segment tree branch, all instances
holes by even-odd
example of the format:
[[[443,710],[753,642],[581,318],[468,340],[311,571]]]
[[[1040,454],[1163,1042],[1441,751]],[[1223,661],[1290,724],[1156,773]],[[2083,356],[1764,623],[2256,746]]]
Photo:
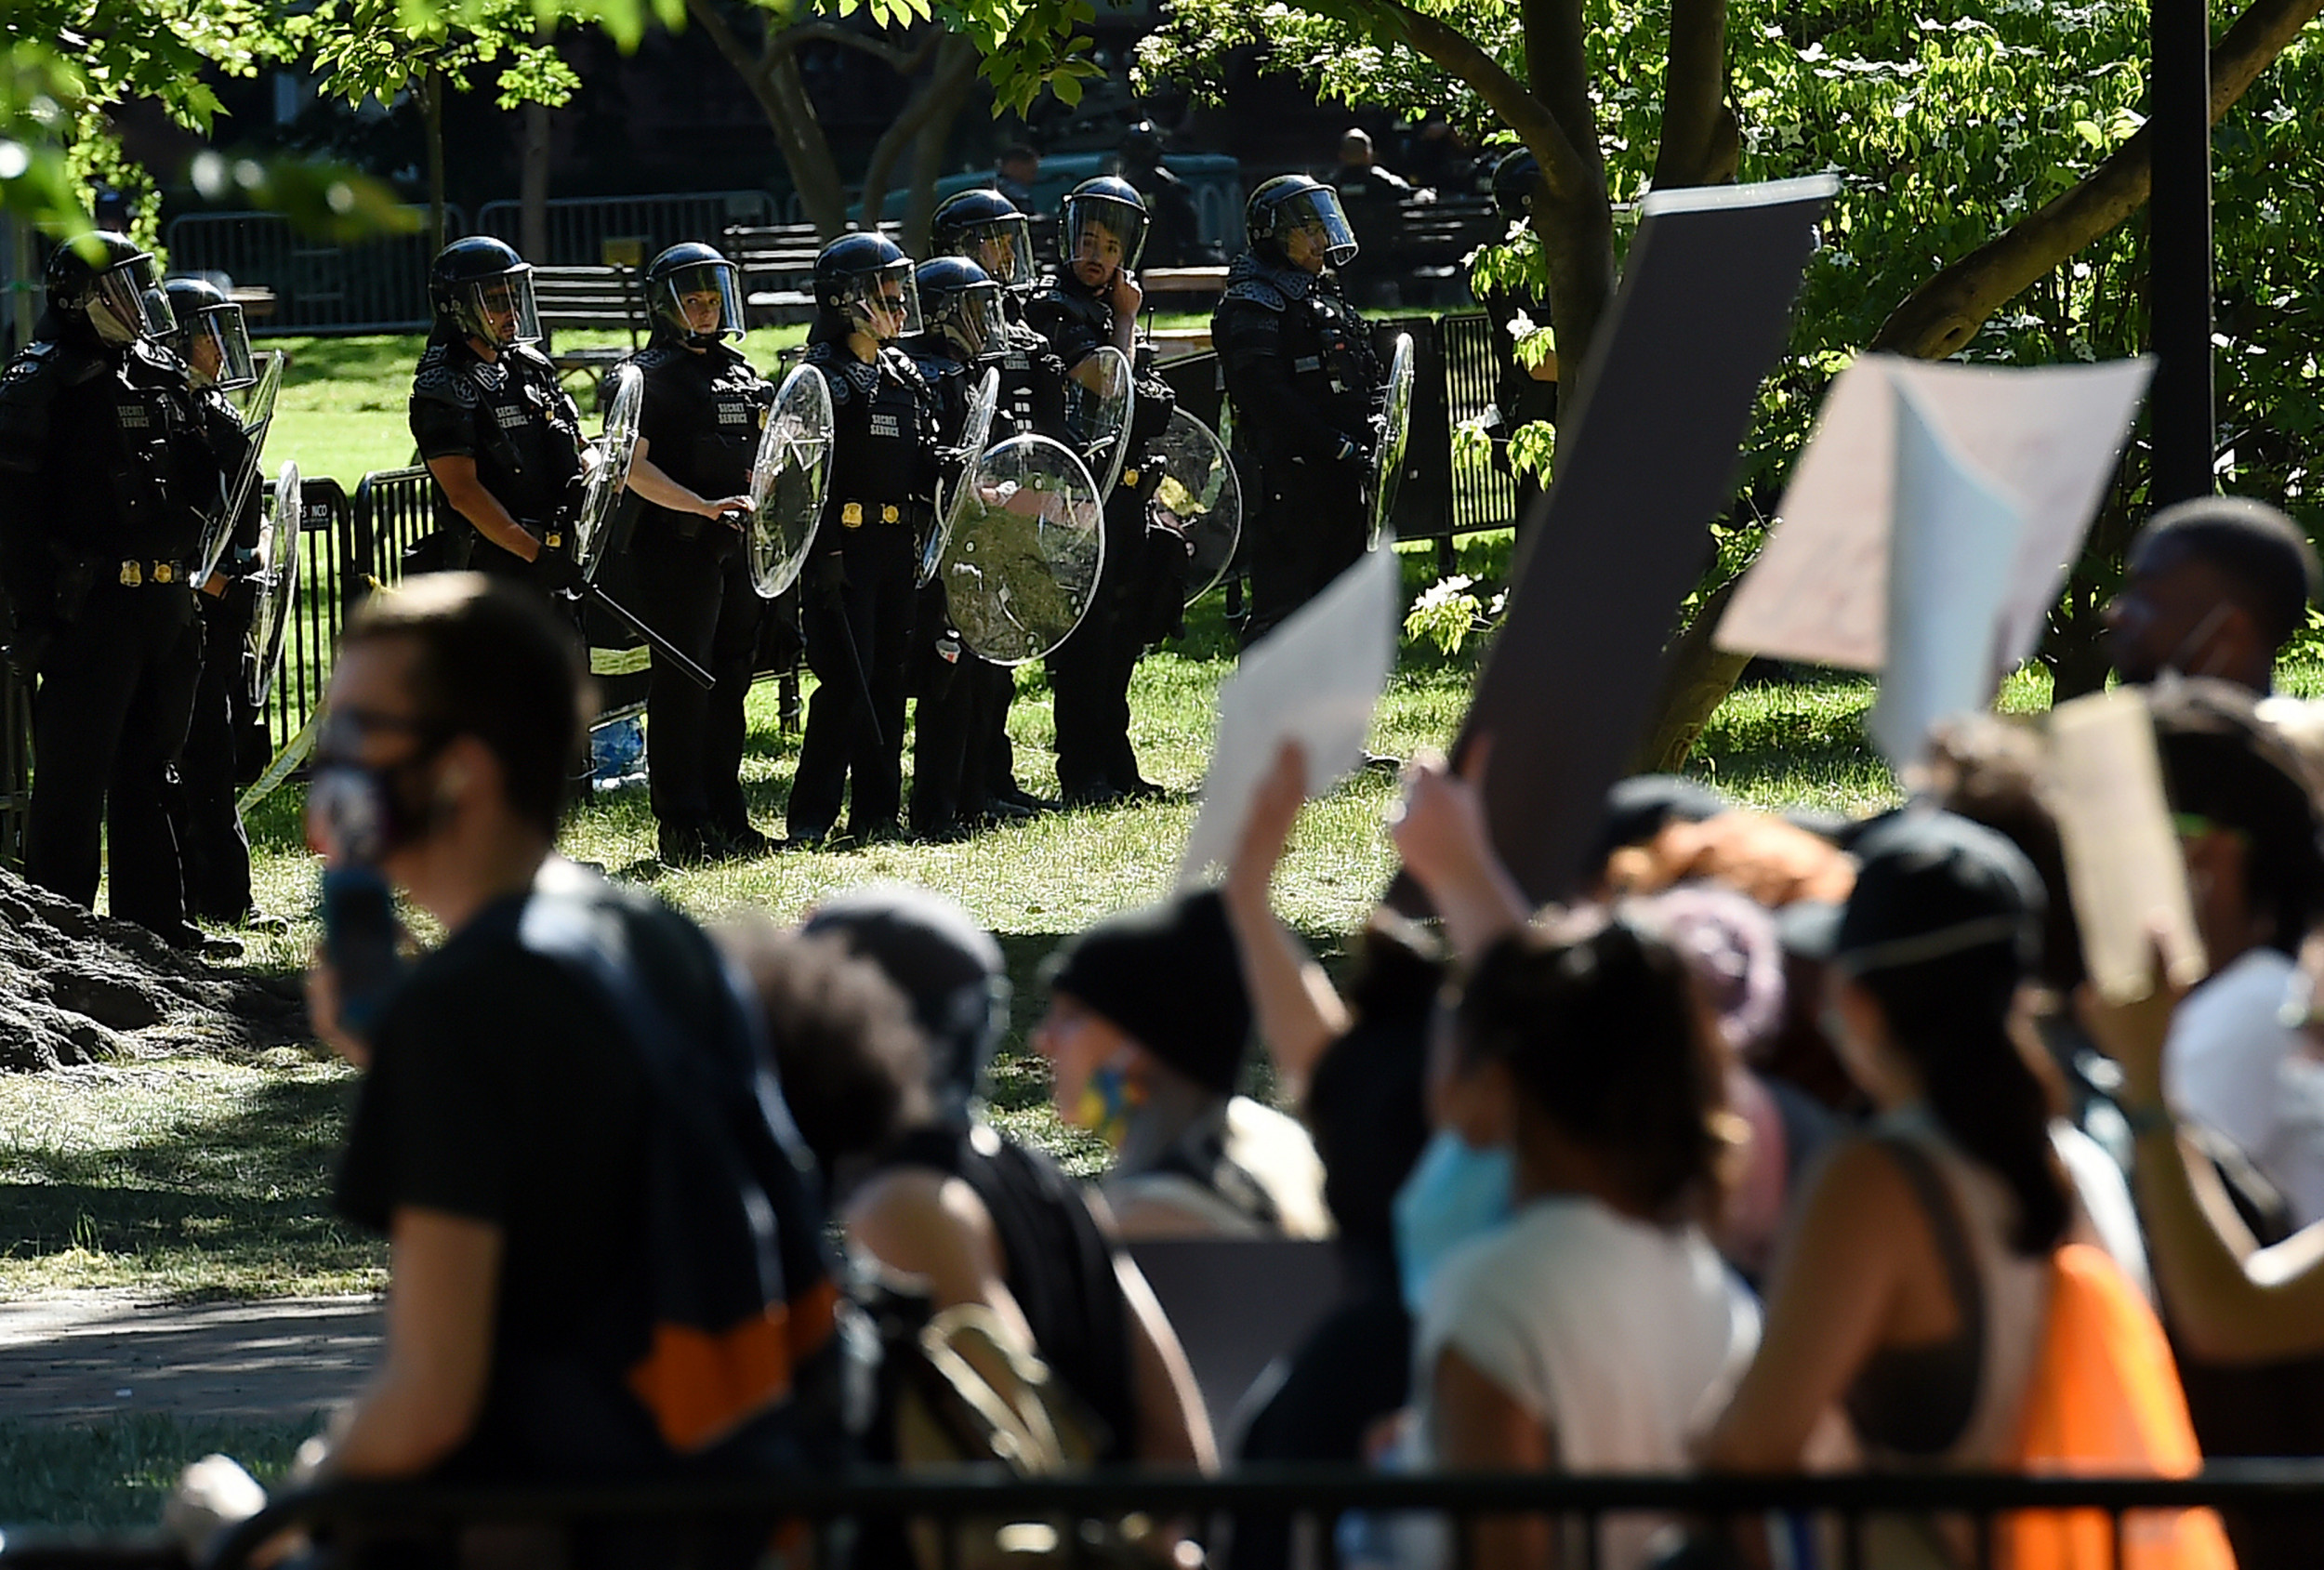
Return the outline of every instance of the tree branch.
[[[1714,183],[1723,120],[1734,120],[1726,106],[1726,0],[1672,0],[1660,140],[1652,178],[1655,189],[1671,189]]]
[[[906,49],[873,34],[855,31],[826,20],[801,22],[783,30],[794,47],[807,42],[822,42],[856,49],[879,59],[901,76],[916,76],[931,57],[936,39],[942,35],[942,29],[930,29],[916,45]]]
[[[1476,91],[1535,154],[1553,198],[1570,201],[1586,193],[1594,184],[1603,191],[1603,177],[1586,162],[1549,108],[1494,58],[1467,36],[1433,18],[1392,0],[1379,7],[1387,14],[1388,23],[1410,46]]]
[[[722,56],[737,69],[766,117],[810,220],[828,238],[845,228],[845,204],[837,166],[799,70],[796,47],[782,30],[770,28],[763,48],[755,55],[709,0],[686,0],[688,13],[701,23]]]
[[[878,227],[893,178],[895,165],[931,120],[947,105],[957,108],[957,90],[973,74],[978,59],[972,46],[964,51],[953,51],[943,68],[912,99],[878,138],[868,161],[860,196],[863,227],[868,230]]]
[[[1592,82],[1580,0],[1521,0],[1520,16],[1531,95],[1546,108],[1575,152],[1585,174],[1573,191],[1552,191],[1558,200],[1570,202],[1578,191],[1603,192],[1604,182],[1604,156],[1591,92]]]
[[[1909,295],[1890,315],[1869,346],[1875,350],[1934,359],[1954,353],[1970,341],[1995,310],[2090,244],[2118,226],[2147,201],[2151,187],[2151,125],[2133,135],[2080,183],[1973,252],[1949,264]],[[2212,47],[2211,65],[2211,120],[2215,125],[2324,6],[2324,0],[2254,0]]]

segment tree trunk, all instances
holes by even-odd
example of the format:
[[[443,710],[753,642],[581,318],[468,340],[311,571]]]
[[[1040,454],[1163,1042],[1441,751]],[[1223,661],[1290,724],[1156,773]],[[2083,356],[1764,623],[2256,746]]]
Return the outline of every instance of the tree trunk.
[[[1700,605],[1692,622],[1670,649],[1653,724],[1635,759],[1639,772],[1671,772],[1681,768],[1711,715],[1729,693],[1752,656],[1717,649],[1712,641],[1715,630],[1741,580],[1739,575],[1731,578]]]
[[[784,43],[778,32],[770,34],[759,50],[751,50],[709,0],[686,0],[687,9],[746,83],[767,119],[809,221],[826,241],[847,230],[845,191],[829,144],[817,119],[798,62],[796,49]]]
[[[943,173],[944,156],[954,127],[973,86],[980,58],[973,44],[966,38],[949,34],[937,54],[936,80],[931,90],[934,104],[919,133],[915,153],[910,197],[905,222],[905,245],[915,255],[924,254],[937,201],[936,185]]]
[[[424,121],[429,205],[429,230],[432,250],[440,253],[448,242],[446,231],[446,178],[443,136],[443,87],[441,71],[431,67],[425,73],[418,86]]]
[[[1964,347],[1994,311],[2144,205],[2151,187],[2151,147],[2148,130],[2142,127],[2080,182],[1989,242],[1944,268],[1900,304],[1882,325],[1871,348],[1922,358],[1943,358]],[[2212,119],[2215,125],[2324,6],[2324,0],[2254,0],[2213,46],[2212,56]]]

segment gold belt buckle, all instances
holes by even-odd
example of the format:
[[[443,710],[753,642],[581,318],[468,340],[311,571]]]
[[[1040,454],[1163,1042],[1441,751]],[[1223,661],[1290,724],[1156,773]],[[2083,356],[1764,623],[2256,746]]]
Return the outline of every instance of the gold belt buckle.
[[[892,524],[898,522],[901,515],[899,508],[893,504],[887,504],[882,507],[881,521],[885,523]]]
[[[843,527],[852,528],[860,527],[864,521],[863,505],[858,502],[846,502],[842,507],[840,513],[840,521]]]
[[[562,536],[561,533],[552,532],[546,534],[544,543],[548,547],[553,548],[562,548]]]
[[[1121,483],[1134,488],[1139,483],[1140,476],[1140,470],[1133,468],[1123,470],[1120,476]]]
[[[175,581],[175,569],[172,563],[165,561],[154,563],[152,580],[156,584],[165,585]]]
[[[133,560],[120,564],[119,582],[122,587],[139,587],[143,581],[142,564]]]

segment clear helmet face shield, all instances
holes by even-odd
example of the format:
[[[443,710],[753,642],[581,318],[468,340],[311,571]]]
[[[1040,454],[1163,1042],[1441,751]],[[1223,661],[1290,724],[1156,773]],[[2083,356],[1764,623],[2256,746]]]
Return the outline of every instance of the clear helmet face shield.
[[[1135,269],[1148,225],[1144,210],[1115,198],[1092,194],[1069,197],[1064,209],[1065,232],[1063,238],[1064,259],[1076,277],[1088,287],[1102,287],[1110,283],[1118,270]]]
[[[925,328],[912,261],[902,259],[876,270],[857,275],[847,282],[840,296],[840,310],[851,324],[883,344],[924,332]]]
[[[186,363],[190,380],[194,387],[235,390],[255,385],[257,378],[242,308],[234,303],[206,305],[178,327],[178,351]]]
[[[103,341],[119,346],[140,338],[157,339],[176,327],[175,315],[161,286],[152,257],[139,255],[116,264],[94,279],[86,297],[86,314],[93,329]]]
[[[987,220],[963,231],[957,245],[958,254],[977,265],[997,284],[1006,288],[1029,287],[1035,281],[1034,259],[1029,219],[1020,217]]]
[[[744,336],[744,313],[737,269],[732,262],[704,262],[674,270],[654,283],[649,306],[654,316],[691,338],[705,341]]]
[[[984,354],[1005,341],[1006,326],[1002,288],[997,283],[986,282],[969,285],[957,291],[935,326],[971,358]]]
[[[502,274],[461,284],[454,291],[455,313],[462,328],[471,336],[499,349],[538,341],[541,335],[530,266],[523,266]]]
[[[1322,265],[1342,268],[1358,255],[1358,245],[1336,191],[1328,188],[1292,191],[1281,199],[1275,206],[1273,236],[1287,259],[1299,264],[1311,257],[1320,257]]]

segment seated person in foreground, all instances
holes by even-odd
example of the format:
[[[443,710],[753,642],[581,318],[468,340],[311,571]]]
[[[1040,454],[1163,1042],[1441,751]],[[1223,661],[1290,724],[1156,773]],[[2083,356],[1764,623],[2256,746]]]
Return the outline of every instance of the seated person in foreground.
[[[1504,937],[1486,952],[1468,980],[1446,1046],[1512,1111],[1515,1212],[1507,1224],[1457,1247],[1439,1266],[1415,1331],[1415,1375],[1421,1460],[1450,1470],[1675,1472],[1684,1470],[1698,1426],[1718,1410],[1750,1359],[1760,1330],[1756,1305],[1723,1266],[1701,1227],[1718,1210],[1734,1120],[1725,1113],[1720,1056],[1681,957],[1658,935],[1624,918],[1591,914]],[[1549,1519],[1507,1517],[1471,1523],[1468,1562],[1484,1570],[1584,1563],[1585,1544],[1554,1542]],[[1643,1563],[1657,1520],[1619,1516],[1604,1524],[1603,1563],[1624,1570]]]
[[[1117,1154],[1101,1186],[1121,1238],[1269,1237],[1321,1238],[1329,1234],[1321,1166],[1305,1130],[1285,1115],[1235,1093],[1253,1022],[1235,941],[1219,893],[1204,890],[1102,922],[1071,940],[1049,963],[1050,1002],[1032,1041],[1055,1072],[1055,1103],[1065,1121],[1098,1133]]]
[[[744,957],[777,1023],[794,1012],[784,955],[832,945],[881,974],[908,1007],[909,1050],[879,1049],[869,1030],[802,1043],[795,1065],[785,1049],[786,1089],[805,1136],[835,1171],[834,1204],[853,1246],[923,1284],[936,1311],[969,1302],[985,1306],[1018,1347],[1037,1354],[1102,1424],[1101,1461],[1210,1466],[1214,1457],[1208,1422],[1176,1337],[1137,1266],[1107,1242],[1085,1191],[1044,1154],[997,1133],[983,1115],[992,1054],[1007,1023],[1010,989],[998,946],[955,902],[924,890],[891,884],[848,891],[815,909],[798,938],[767,932],[743,942]],[[894,1107],[893,1118],[865,1118],[862,1108]]]
[[[821,1229],[745,1003],[699,929],[647,894],[617,887],[554,854],[554,837],[590,702],[579,643],[528,588],[472,574],[432,574],[376,594],[349,621],[333,674],[310,799],[310,828],[338,873],[371,866],[448,934],[402,979],[360,1039],[339,1028],[339,977],[319,966],[310,994],[319,1031],[367,1070],[350,1128],[337,1197],[342,1214],[390,1237],[390,1274],[383,1365],[330,1439],[324,1471],[351,1477],[501,1481],[615,1474],[627,1478],[794,1466],[810,1451],[803,1397],[829,1364],[834,1297],[821,1258]],[[721,1385],[669,1350],[675,1341],[742,1350],[761,1378]]]

